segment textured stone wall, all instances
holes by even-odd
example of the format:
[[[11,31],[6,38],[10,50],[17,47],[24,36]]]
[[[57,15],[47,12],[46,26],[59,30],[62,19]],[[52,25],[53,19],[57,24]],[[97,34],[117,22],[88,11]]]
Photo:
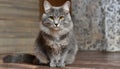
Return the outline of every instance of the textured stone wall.
[[[120,0],[102,0],[104,12],[105,14],[105,29],[106,35],[105,33],[106,42],[107,46],[106,44],[105,49],[108,51],[120,51]]]
[[[72,14],[73,20],[75,27],[75,31],[77,38],[80,49],[85,50],[99,50],[103,47],[104,41],[104,25],[105,27],[103,20],[103,16],[101,6],[101,0],[72,0]]]
[[[82,50],[99,50],[116,51],[120,51],[120,0],[72,0],[72,14],[73,20],[75,27],[75,33],[78,41],[79,47]]]

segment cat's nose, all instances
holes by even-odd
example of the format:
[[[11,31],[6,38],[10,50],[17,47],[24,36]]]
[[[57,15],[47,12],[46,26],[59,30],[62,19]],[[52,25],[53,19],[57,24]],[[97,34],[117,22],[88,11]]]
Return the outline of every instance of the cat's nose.
[[[57,26],[58,26],[58,24],[54,24]]]

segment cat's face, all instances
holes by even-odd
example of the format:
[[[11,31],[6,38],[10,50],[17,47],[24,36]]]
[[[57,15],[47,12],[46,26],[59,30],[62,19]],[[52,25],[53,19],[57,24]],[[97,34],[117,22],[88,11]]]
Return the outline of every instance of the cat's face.
[[[70,20],[71,22],[71,19],[69,11],[70,3],[68,0],[64,5],[57,7],[55,7],[51,5],[48,1],[45,1],[44,4],[45,13],[44,13],[42,18],[42,22],[44,26],[50,29],[57,30],[62,30],[60,29],[68,28],[71,24]]]

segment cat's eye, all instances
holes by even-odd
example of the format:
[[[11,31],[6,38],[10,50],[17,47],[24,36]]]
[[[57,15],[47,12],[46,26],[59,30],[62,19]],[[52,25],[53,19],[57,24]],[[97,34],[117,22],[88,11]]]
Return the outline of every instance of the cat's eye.
[[[59,18],[60,20],[65,18],[63,17],[65,16],[60,16]]]
[[[53,16],[49,16],[50,19],[54,20],[54,17]]]

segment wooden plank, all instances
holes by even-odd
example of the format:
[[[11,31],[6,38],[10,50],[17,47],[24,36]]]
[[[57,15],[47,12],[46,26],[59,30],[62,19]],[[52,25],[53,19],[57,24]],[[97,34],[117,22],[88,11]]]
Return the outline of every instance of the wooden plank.
[[[30,33],[32,32],[28,33],[30,32],[24,33],[12,33],[6,32],[8,33],[0,33],[0,39],[3,38],[33,38],[37,36],[37,35],[36,31],[34,34],[34,32]]]
[[[17,9],[30,10],[32,11],[37,10],[39,9],[38,4],[28,5],[30,4],[26,5],[27,4],[23,5],[22,4],[24,3],[18,4],[16,6],[13,4],[6,3],[2,2],[4,3],[0,2],[0,7],[10,8]],[[21,5],[22,5],[22,6],[21,7]]]
[[[19,45],[17,46],[22,45],[33,45],[35,41],[35,38],[1,38],[0,41],[0,47],[9,46],[10,45],[11,46],[12,45],[14,46]]]
[[[11,46],[5,47],[1,47],[0,51],[0,55],[1,54],[5,53],[3,54],[8,53],[33,53],[34,51],[33,50],[33,46],[31,45],[27,46],[27,45],[22,46],[22,45],[18,46]]]
[[[31,16],[27,15],[29,16],[20,15],[16,15],[8,14],[9,15],[5,14],[0,14],[1,15],[0,19],[3,20],[22,20],[20,21],[24,20],[23,21],[27,20],[28,22],[28,20],[31,21],[39,21],[39,18],[35,16],[36,17]]]
[[[31,5],[29,6],[34,5],[38,5],[39,4],[39,0],[19,0],[21,1],[17,0],[0,0],[0,3],[7,4],[11,4],[15,5],[13,4],[17,5],[22,4],[27,5]]]
[[[1,38],[0,41],[0,54],[5,53],[22,53],[29,52],[27,53],[32,52],[33,52],[33,48],[35,40],[35,38]]]
[[[22,10],[18,8],[14,8],[4,7],[0,7],[0,15],[3,14],[11,14],[18,15],[22,15],[26,16],[24,15],[29,16],[38,16],[39,12],[36,12],[39,10],[34,10],[30,9],[32,10],[30,11],[26,9],[27,10]],[[7,11],[9,12],[6,12]]]
[[[35,21],[30,21],[25,19],[23,20],[0,20],[0,27],[4,28],[5,27],[26,27],[24,28],[28,27],[37,28],[39,27],[39,22]]]

